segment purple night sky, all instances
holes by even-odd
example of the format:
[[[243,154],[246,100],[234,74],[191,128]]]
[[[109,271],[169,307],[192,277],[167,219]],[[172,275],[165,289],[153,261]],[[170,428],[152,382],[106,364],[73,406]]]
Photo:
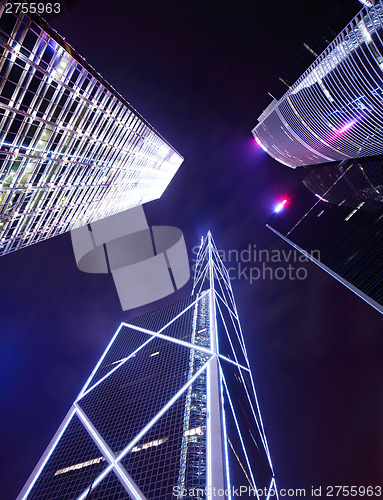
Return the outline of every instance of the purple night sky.
[[[219,248],[239,251],[249,248],[290,251],[289,247],[264,227],[276,204],[286,198],[293,204],[292,192],[306,174],[274,162],[253,140],[250,131],[271,98],[266,95],[329,2],[279,1],[275,2],[198,0],[192,2],[133,0],[81,0],[76,7],[50,24],[182,154],[186,159],[161,199],[145,206],[150,225],[173,225],[183,230],[191,259],[202,235],[210,228]],[[380,485],[383,474],[383,320],[381,315],[313,264],[306,263],[307,280],[258,279],[251,284],[245,279],[232,281],[279,488],[305,488],[332,485]],[[152,309],[157,305],[122,313],[111,276],[80,273],[76,267],[69,233],[1,258],[1,300],[0,304],[2,415],[1,436],[3,454],[1,499],[15,499],[120,322]],[[190,294],[190,283],[176,294],[159,303],[158,307]]]

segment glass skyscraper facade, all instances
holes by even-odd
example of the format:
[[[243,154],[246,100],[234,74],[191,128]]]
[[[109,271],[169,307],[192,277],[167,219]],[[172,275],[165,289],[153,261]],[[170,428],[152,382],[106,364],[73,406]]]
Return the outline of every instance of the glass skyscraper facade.
[[[191,297],[120,326],[35,469],[18,498],[35,500],[51,498],[70,499],[118,499],[233,498],[233,488],[240,488],[242,498],[257,497],[256,490],[262,490],[262,496],[277,498],[274,476],[264,430],[254,389],[243,337],[228,275],[210,234],[203,241],[197,258],[193,292]]]
[[[274,100],[258,118],[258,123],[252,132],[259,145],[266,150],[268,154],[278,161],[292,168],[300,166],[332,162],[381,154],[383,150],[383,132],[382,128],[383,106],[383,6],[380,0],[375,2],[364,2],[366,5],[279,100]]]
[[[85,224],[117,213],[160,197],[182,162],[182,158],[155,130],[146,120],[142,117],[57,33],[38,16],[22,14],[17,4],[2,0],[0,8],[0,256]]]
[[[350,160],[335,164],[314,167],[304,180],[303,185],[319,198],[334,205],[357,208],[373,211],[381,209],[383,200],[383,188],[382,161],[378,158],[371,158],[367,160]]]
[[[381,256],[383,252],[383,162],[378,159],[344,161],[340,165],[318,166],[314,167],[295,193],[291,196],[291,200],[283,210],[274,214],[268,225],[269,228],[362,298],[380,312],[383,312],[383,268],[381,264]]]
[[[379,0],[362,2],[365,6],[355,15],[355,6],[339,8],[346,16],[352,12],[354,17],[347,25],[319,55],[308,44],[303,44],[308,54],[317,58],[297,80],[295,75],[290,84],[280,78],[289,91],[274,99],[258,118],[258,123],[252,131],[257,144],[277,161],[292,168],[313,166],[298,190],[278,206],[268,225],[271,230],[379,311],[383,313],[383,270],[379,263],[383,248],[382,238],[383,196],[382,160],[383,148],[383,3]],[[330,36],[331,28],[324,28],[325,36],[320,37],[322,41]]]

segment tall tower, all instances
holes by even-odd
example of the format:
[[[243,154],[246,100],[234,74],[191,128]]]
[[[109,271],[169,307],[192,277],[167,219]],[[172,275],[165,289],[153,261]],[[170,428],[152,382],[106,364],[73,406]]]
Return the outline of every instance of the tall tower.
[[[383,4],[381,0],[371,1],[360,1],[365,5],[319,56],[306,46],[316,56],[315,60],[280,99],[274,99],[258,118],[258,123],[252,131],[256,142],[272,157],[279,162],[293,168],[310,165],[315,165],[301,187],[290,198],[284,211],[276,210],[268,226],[272,231],[380,312],[383,313],[383,269],[381,265],[381,256],[383,249],[382,228],[383,190],[382,167],[383,141]]]
[[[277,235],[381,313],[383,313],[383,267],[381,261],[383,249],[383,161],[376,158],[363,160],[350,160],[339,165],[319,166],[314,167],[298,189],[292,194],[284,210],[273,214],[267,226]]]
[[[18,499],[119,499],[224,498],[239,496],[257,498],[256,490],[262,489],[262,497],[277,496],[272,465],[253,384],[241,328],[228,274],[220,258],[210,233],[202,242],[197,259],[192,293],[191,297],[127,323],[121,324],[20,494]]]
[[[0,1],[0,256],[86,224],[110,216],[160,197],[181,164],[183,159],[129,103],[57,33],[36,14],[29,16],[22,13],[19,4],[4,0]]]
[[[383,105],[383,6],[381,0],[374,2],[364,1],[365,6],[327,47],[279,100],[274,99],[259,117],[258,123],[252,132],[258,144],[266,150],[268,154],[278,161],[292,168],[307,165],[365,157],[383,153],[382,143],[383,137],[382,121]]]

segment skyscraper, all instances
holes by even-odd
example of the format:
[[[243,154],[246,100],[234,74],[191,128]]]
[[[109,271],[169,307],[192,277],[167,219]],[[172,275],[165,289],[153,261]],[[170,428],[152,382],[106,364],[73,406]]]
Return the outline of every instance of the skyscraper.
[[[182,158],[129,103],[109,84],[57,33],[36,14],[27,15],[22,13],[19,4],[1,0],[0,11],[0,256],[77,227],[123,211],[160,197],[182,162]]]
[[[242,333],[228,275],[210,234],[202,241],[196,263],[193,291],[191,297],[120,326],[20,494],[18,499],[75,498],[141,499],[200,498],[233,498],[233,487],[244,497],[257,497],[256,489],[261,490],[264,497],[277,496],[272,465],[253,384]]]
[[[295,167],[370,156],[383,153],[383,133],[382,124],[383,108],[382,74],[383,68],[383,6],[380,0],[376,2],[362,2],[366,5],[349,24],[339,34],[279,100],[274,100],[258,118],[258,123],[252,132],[258,144],[266,150],[268,154],[280,162],[290,167]]]
[[[383,275],[379,263],[379,257],[383,249],[381,241],[382,194],[381,155],[383,151],[383,130],[381,125],[383,114],[383,3],[378,2],[364,2],[364,7],[325,49],[280,99],[274,99],[258,118],[258,123],[252,132],[257,143],[277,161],[293,168],[301,166],[315,165],[305,179],[301,187],[279,206],[268,225],[271,230],[301,252],[379,311],[383,313]]]
[[[318,166],[314,167],[303,183],[292,195],[284,210],[274,214],[269,222],[268,227],[275,233],[304,254],[323,269],[379,311],[383,313],[383,268],[381,264],[381,256],[383,252],[383,164],[380,159],[343,161],[340,165]]]

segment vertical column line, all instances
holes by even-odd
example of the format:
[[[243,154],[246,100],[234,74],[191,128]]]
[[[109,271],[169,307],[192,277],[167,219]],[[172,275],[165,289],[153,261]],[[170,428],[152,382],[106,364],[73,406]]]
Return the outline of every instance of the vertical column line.
[[[218,490],[225,490],[225,470],[223,440],[223,425],[220,383],[218,360],[218,350],[215,299],[214,288],[214,274],[212,256],[212,249],[211,236],[209,232],[208,236],[209,266],[209,324],[211,349],[214,354],[208,364],[207,369],[207,486],[207,493],[212,498],[222,498],[222,494],[218,496]]]

